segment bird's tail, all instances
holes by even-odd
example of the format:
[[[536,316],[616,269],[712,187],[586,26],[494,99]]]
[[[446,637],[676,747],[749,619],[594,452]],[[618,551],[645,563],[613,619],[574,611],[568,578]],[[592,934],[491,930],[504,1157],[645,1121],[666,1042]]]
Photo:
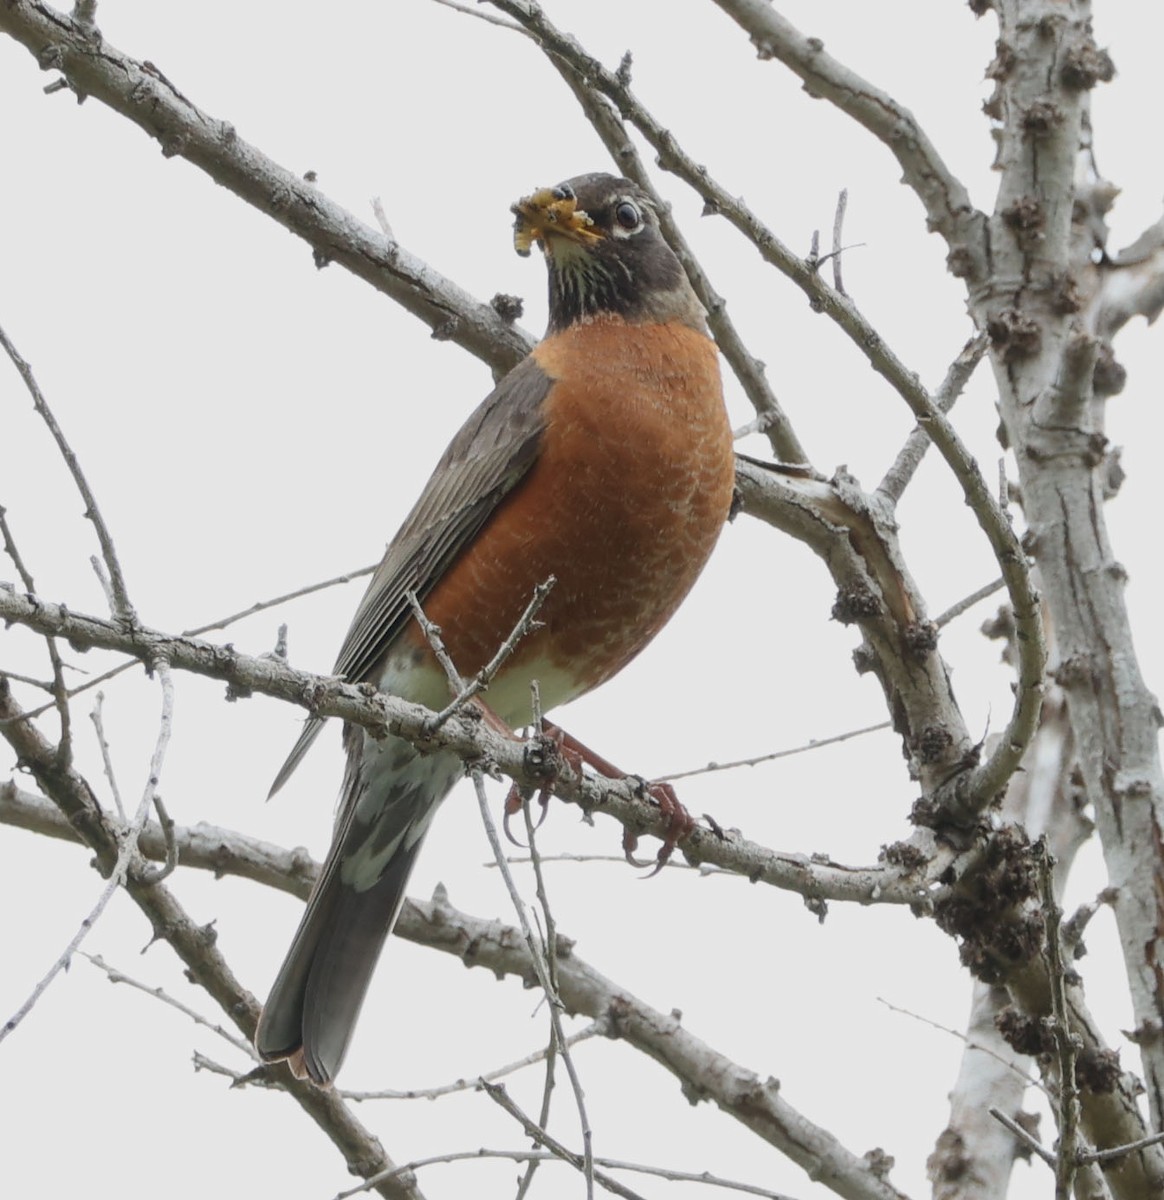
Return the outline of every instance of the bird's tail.
[[[331,862],[322,872],[260,1018],[255,1038],[256,1049],[266,1061],[290,1058],[297,1074],[304,1073],[320,1086],[330,1083],[341,1065],[381,950],[403,903],[406,885],[422,840],[395,852],[377,883],[361,892],[343,881]]]

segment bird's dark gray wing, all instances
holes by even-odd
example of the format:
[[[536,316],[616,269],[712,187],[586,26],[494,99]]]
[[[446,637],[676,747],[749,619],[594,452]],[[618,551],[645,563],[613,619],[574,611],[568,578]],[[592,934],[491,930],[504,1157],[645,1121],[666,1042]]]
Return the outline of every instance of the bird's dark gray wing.
[[[362,599],[336,661],[333,673],[351,682],[376,681],[375,674],[382,657],[411,615],[408,593],[413,590],[422,601],[456,557],[535,462],[544,425],[543,402],[554,380],[530,356],[504,377],[461,428],[444,453],[417,502],[389,546]],[[285,783],[322,728],[322,718],[311,717],[271,787],[271,796]]]

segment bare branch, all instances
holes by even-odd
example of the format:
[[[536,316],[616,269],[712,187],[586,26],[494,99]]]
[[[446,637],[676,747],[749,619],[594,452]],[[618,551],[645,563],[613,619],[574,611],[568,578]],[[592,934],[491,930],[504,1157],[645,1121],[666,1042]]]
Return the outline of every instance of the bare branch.
[[[514,627],[487,664],[468,682],[461,680],[450,659],[445,669],[453,668],[450,680],[455,679],[458,690],[451,702],[434,717],[430,733],[438,730],[454,715],[464,710],[465,706],[486,689],[525,636],[539,627],[536,616],[557,581],[552,574],[543,582],[535,586],[533,595]],[[414,595],[409,594],[414,612],[426,636],[439,635],[439,630],[428,621]],[[440,661],[443,644],[439,652],[434,644],[434,651]]]
[[[112,761],[110,748],[105,735],[103,716],[104,693],[99,692],[90,715],[95,731],[102,758],[104,771],[119,818],[125,821],[125,811]]]
[[[128,653],[145,659],[162,654],[172,667],[228,682],[236,696],[256,692],[303,705],[319,715],[337,717],[374,730],[383,729],[423,746],[450,749],[467,761],[488,762],[523,786],[544,786],[544,780],[525,763],[525,746],[459,714],[430,735],[426,723],[434,714],[423,707],[330,677],[297,671],[274,658],[250,658],[232,649],[192,639],[171,638],[140,625],[130,631],[98,618],[83,616],[34,598],[16,596],[0,586],[0,620],[10,620],[87,645]],[[851,868],[829,862],[809,861],[803,854],[775,852],[735,834],[718,833],[697,827],[680,844],[687,861],[725,867],[749,878],[804,894],[869,903],[926,904],[934,879],[958,857],[951,848],[936,848],[923,876],[897,867]],[[657,806],[642,798],[628,781],[576,776],[567,764],[553,786],[556,796],[599,812],[639,831],[665,837],[666,821]],[[25,713],[0,705],[0,731],[9,736],[11,726],[26,721]]]
[[[525,906],[508,866],[496,827],[492,819],[480,769],[473,767],[472,775],[485,831],[518,918],[533,967],[548,1004],[555,1051],[562,1059],[570,1080],[579,1116],[583,1147],[580,1165],[585,1177],[588,1200],[592,1198],[595,1178],[591,1127],[586,1107],[584,1091],[573,1061],[561,1022],[562,1002],[546,956],[550,948],[536,940],[526,914]],[[493,1097],[495,1087],[482,1081],[483,1088]]]
[[[587,1186],[587,1196],[592,1197],[594,1182],[598,1182],[607,1191],[626,1200],[643,1200],[642,1196],[595,1169],[593,1156],[588,1149],[583,1155],[573,1153],[521,1110],[508,1094],[503,1085],[489,1084],[482,1080],[482,1088],[488,1096],[520,1123],[527,1136],[538,1144],[547,1148],[552,1154],[583,1172]]]
[[[222,630],[242,619],[302,597],[365,577],[373,573],[378,564],[373,564],[318,582],[302,587],[273,598],[257,602],[247,608],[194,628],[183,631],[181,637],[196,637],[212,631]]]
[[[77,93],[91,96],[133,122],[159,143],[165,156],[182,158],[310,244],[317,266],[338,263],[424,321],[439,340],[452,340],[503,373],[513,367],[530,350],[532,339],[394,241],[390,241],[331,200],[309,181],[281,166],[239,137],[233,126],[200,110],[155,67],[136,61],[40,0],[0,7],[0,29],[25,46],[44,69],[59,70]]]
[[[1055,1200],[1070,1200],[1078,1164],[1080,1108],[1078,1087],[1076,1079],[1077,1043],[1071,1031],[1066,994],[1065,970],[1060,935],[1062,912],[1055,898],[1053,880],[1053,861],[1043,841],[1036,844],[1041,902],[1044,920],[1045,950],[1051,987],[1052,1020],[1051,1031],[1057,1054],[1058,1091],[1057,1116],[1059,1131],[1058,1148],[1055,1165]]]
[[[956,402],[988,348],[989,338],[980,332],[969,340],[951,364],[942,383],[933,397],[935,405],[942,413],[948,413]],[[915,473],[931,442],[927,430],[920,423],[911,433],[906,443],[876,489],[880,493],[896,504]]]
[[[820,40],[801,33],[770,4],[760,0],[714,0],[748,34],[761,59],[777,59],[803,79],[811,95],[826,98],[879,139],[894,155],[903,169],[903,180],[915,193],[924,205],[929,227],[940,232],[950,244],[973,245],[981,262],[985,260],[985,217],[973,207],[965,187],[949,169],[911,112],[889,95],[828,54]]]
[[[54,638],[50,636],[45,639],[53,677],[52,684],[47,687],[53,698],[50,704],[44,706],[43,712],[51,707],[56,709],[60,723],[61,734],[57,749],[64,763],[69,763],[72,753],[72,719],[68,701],[68,691],[64,682],[63,664]],[[0,534],[5,552],[13,563],[24,587],[29,594],[35,594],[35,583],[17,547],[4,507],[0,505]]]
[[[596,1158],[596,1166],[644,1174],[671,1181],[698,1183],[760,1197],[764,1200],[792,1200],[787,1194],[775,1192],[765,1188],[732,1180],[707,1172],[688,1172],[609,1158]],[[499,1159],[531,1163],[550,1162],[569,1163],[561,1155],[549,1150],[501,1150],[482,1148],[477,1150],[452,1152],[413,1160],[395,1169],[391,1174],[397,1175],[421,1169],[427,1166],[472,1160]],[[336,1194],[333,1200],[349,1200],[367,1189],[366,1185]]]
[[[1053,1168],[1056,1164],[1056,1156],[1019,1124],[996,1107],[992,1107],[989,1114],[1017,1138],[1019,1142]]]
[[[553,1043],[523,1057],[472,1078],[458,1080],[454,1082],[429,1088],[397,1090],[393,1089],[382,1089],[370,1091],[354,1091],[341,1089],[340,1094],[346,1099],[355,1102],[388,1100],[437,1099],[446,1095],[478,1089],[482,1080],[493,1082],[545,1060],[553,1052]],[[581,1030],[568,1036],[566,1040],[570,1048],[598,1036],[606,1036],[606,1027],[602,1021],[594,1021]]]
[[[82,840],[94,850],[99,869],[112,873],[124,847],[132,849],[124,883],[128,894],[149,919],[157,939],[167,942],[186,966],[191,981],[205,990],[247,1039],[253,1039],[259,1008],[253,996],[239,983],[217,947],[214,931],[195,924],[164,884],[141,882],[135,838],[119,838],[119,831],[97,807],[88,783],[70,767],[60,764],[54,748],[24,716],[15,703],[4,680],[0,676],[0,731],[37,781],[59,807],[73,839]],[[358,1122],[345,1104],[332,1092],[294,1078],[286,1068],[275,1068],[282,1084],[344,1156],[353,1172],[365,1177],[393,1167],[379,1142]],[[405,1177],[381,1185],[380,1193],[395,1200],[424,1200],[413,1178]]]
[[[840,1194],[864,1200],[900,1200],[899,1194],[881,1180],[868,1176],[868,1166],[782,1101],[777,1090],[693,1037],[676,1017],[653,1011],[621,987],[595,972],[565,939],[560,939],[558,959],[559,994],[567,1011],[610,1022],[608,1036],[624,1039],[677,1075],[697,1094],[708,1097],[771,1143],[817,1173]],[[442,888],[431,902],[405,904],[396,933],[411,941],[457,955],[468,965],[532,981],[536,972],[527,946],[517,930],[465,914],[449,904]],[[245,876],[307,897],[314,877],[314,866],[302,851],[292,854],[228,831],[201,828],[175,831],[185,865]],[[45,802],[7,785],[0,785],[0,820],[77,842],[76,830]],[[1121,1122],[1117,1115],[1121,1096],[1094,1096],[1095,1103],[1114,1105],[1108,1115],[1109,1129],[1128,1128],[1134,1117],[1134,1100]],[[156,855],[163,853],[160,832],[148,825],[142,836],[143,848]],[[1077,1000],[1071,1003],[1075,1021],[1088,1028],[1090,1019]],[[958,867],[951,872],[962,876],[966,868]]]
[[[116,859],[98,899],[64,950],[18,1010],[0,1028],[0,1043],[17,1028],[60,972],[70,966],[73,956],[101,916],[113,895],[126,881],[131,866],[137,854],[136,841],[147,819],[156,798],[156,790],[172,728],[173,702],[173,688],[171,676],[164,660],[157,660],[155,667],[162,693],[162,700],[158,734],[150,761],[149,776],[132,823],[119,833],[119,846]],[[67,770],[69,764],[61,762],[60,767]]]
[[[890,722],[885,721],[831,736],[812,740],[802,745],[772,752],[749,758],[722,763],[710,762],[704,767],[656,776],[653,782],[668,782],[715,772],[753,766],[780,759],[794,756],[890,728]]]
[[[35,410],[46,424],[85,503],[85,515],[93,524],[108,574],[113,600],[112,613],[116,619],[130,623],[136,620],[136,614],[129,600],[121,567],[112,538],[79,462],[49,406],[36,380],[31,367],[21,356],[2,327],[0,327],[0,342],[22,379],[32,399]],[[0,29],[4,23],[0,17]]]
[[[460,3],[455,0],[433,0],[434,3],[490,24],[525,35],[526,31],[519,25],[467,4]]]
[[[196,1024],[209,1030],[254,1061],[258,1061],[258,1056],[250,1042],[232,1033],[222,1026],[209,1020],[194,1009],[173,997],[160,986],[152,987],[110,965],[100,956],[81,951],[80,954],[96,968],[104,973],[112,984],[124,984],[148,995],[185,1015]]]
[[[1019,683],[1008,731],[986,763],[962,774],[955,789],[956,803],[971,812],[1002,789],[1034,733],[1041,701],[1045,653],[1040,613],[1023,552],[1013,529],[958,435],[917,380],[848,298],[826,285],[812,264],[793,255],[756,216],[710,176],[707,168],[691,159],[674,138],[637,100],[621,78],[584,51],[574,38],[559,31],[532,0],[489,0],[493,5],[521,23],[552,57],[564,59],[594,87],[607,95],[659,153],[660,165],[677,174],[748,237],[764,257],[801,287],[815,307],[829,315],[866,355],[872,365],[906,401],[953,471],[1001,566],[1022,633]]]
[[[1004,588],[1006,582],[1001,577],[976,590],[941,613],[934,622],[939,628],[943,627],[983,600],[995,594]]]
[[[847,206],[848,196],[848,189],[842,189],[838,196],[834,218],[832,248],[833,286],[836,291],[842,295],[846,295],[842,275],[842,234],[844,218]]]

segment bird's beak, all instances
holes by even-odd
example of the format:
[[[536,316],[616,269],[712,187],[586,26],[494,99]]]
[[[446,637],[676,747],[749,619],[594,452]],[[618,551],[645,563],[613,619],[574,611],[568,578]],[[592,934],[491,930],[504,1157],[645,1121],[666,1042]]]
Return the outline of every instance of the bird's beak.
[[[514,231],[514,246],[519,255],[528,256],[535,241],[540,241],[547,253],[551,252],[552,242],[556,239],[582,245],[600,240],[602,236],[589,215],[577,207],[577,200],[570,185],[559,185],[555,187],[542,189],[518,201],[510,207],[515,216]]]

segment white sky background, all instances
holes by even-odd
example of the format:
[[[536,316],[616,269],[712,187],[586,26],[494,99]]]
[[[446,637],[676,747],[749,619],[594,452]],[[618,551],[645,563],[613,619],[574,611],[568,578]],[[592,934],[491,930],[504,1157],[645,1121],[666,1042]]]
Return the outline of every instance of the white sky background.
[[[0,321],[32,364],[103,505],[142,621],[174,632],[377,559],[454,430],[490,387],[488,369],[336,266],[316,271],[308,248],[96,102],[40,93],[48,81],[24,49],[0,37]],[[483,299],[500,290],[525,297],[525,328],[544,327],[544,268],[512,253],[508,203],[534,188],[608,163],[556,75],[527,40],[418,0],[314,7],[104,0],[97,21],[113,46],[156,64],[191,100],[290,169],[318,172],[320,189],[370,223],[377,194],[401,243]],[[970,991],[950,940],[902,910],[834,907],[821,927],[793,894],[674,871],[646,884],[621,864],[550,867],[558,926],[596,967],[760,1075],[780,1078],[786,1099],[858,1153],[879,1145],[898,1159],[892,1179],[913,1197],[928,1195],[923,1163],[943,1125],[961,1048],[954,1039],[885,1009],[878,996],[958,1029]],[[78,960],[0,1050],[1,1192],[61,1196],[113,1185],[123,1197],[276,1194],[326,1198],[350,1182],[338,1155],[292,1101],[192,1072],[191,1050],[243,1067],[222,1040]],[[788,244],[807,252],[813,229],[830,230],[837,191],[848,187],[846,285],[898,354],[933,386],[971,331],[960,290],[889,153],[827,104],[810,100],[780,64],[759,62],[741,32],[710,2],[594,0],[547,9],[609,65],[632,48],[636,93],[729,189],[742,194]],[[567,710],[563,723],[614,761],[648,776],[796,744],[884,719],[880,692],[850,665],[857,634],[829,620],[833,585],[806,549],[744,518],[728,530],[697,592],[657,642],[615,682]],[[844,464],[871,487],[912,427],[907,410],[836,329],[679,183],[659,178],[819,468]],[[993,204],[992,145],[980,107],[997,27],[958,3],[786,0],[780,11],[913,110],[980,207]],[[301,714],[265,698],[227,706],[220,683],[179,677],[175,736],[160,789],[178,823],[208,821],[323,854],[341,769],[337,736],[327,738],[275,803],[262,803]],[[340,1083],[346,1087],[426,1087],[487,1070],[545,1042],[535,995],[394,939],[386,953]],[[762,768],[684,782],[684,802],[767,844],[863,864],[902,835],[914,795],[894,739],[884,734]],[[808,1200],[828,1194],[725,1115],[684,1103],[671,1076],[620,1044],[590,1042],[578,1051],[599,1153],[743,1178]],[[9,365],[0,362],[0,495],[42,595],[81,611],[106,611],[87,559],[97,549],[65,470]],[[1108,414],[1130,478],[1107,512],[1150,687],[1164,678],[1159,557],[1161,333],[1136,320],[1116,345],[1130,381]],[[1161,14],[1151,5],[1097,2],[1097,41],[1110,48],[1120,75],[1095,94],[1096,151],[1105,174],[1125,190],[1113,216],[1118,248],[1160,215],[1164,158],[1152,147]],[[82,851],[0,827],[0,1018],[14,1010],[71,937],[102,886]],[[908,562],[935,614],[995,575],[984,539],[935,455],[901,506]],[[244,882],[180,871],[170,882],[195,919],[215,922],[220,944],[245,986],[264,996],[297,921],[298,902]],[[398,1161],[448,1150],[524,1145],[508,1116],[473,1095],[434,1102],[380,1103],[356,1110]],[[419,897],[443,880],[456,906],[513,921],[467,787],[446,804],[412,882]],[[248,654],[268,651],[285,619],[295,666],[329,668],[363,582],[260,615],[223,635]],[[1010,709],[1009,678],[976,628],[996,605],[988,601],[942,636],[971,730],[1000,729]],[[121,894],[86,943],[117,966],[221,1019],[163,945],[142,956],[147,923]],[[137,804],[156,727],[158,692],[137,670],[106,689],[105,719],[127,804]],[[1091,1002],[1110,1038],[1132,1023],[1102,916],[1082,965]],[[619,827],[555,803],[543,828],[542,849],[618,854]],[[420,1180],[429,1198],[512,1195],[512,1163],[433,1167]],[[987,369],[956,408],[956,421],[992,478],[999,452]],[[96,788],[104,786],[84,701],[76,725],[78,762]],[[1020,1165],[1014,1200],[1049,1195],[1049,1173]],[[581,1195],[567,1167],[546,1166],[538,1195]],[[536,1110],[542,1075],[534,1068],[509,1085],[526,1110]],[[633,1176],[626,1181],[648,1198],[697,1194],[694,1189]],[[29,671],[46,674],[40,642],[11,630],[4,645],[21,644]],[[577,1145],[571,1096],[559,1083],[557,1132]],[[1090,853],[1071,896],[1088,898],[1103,882]],[[733,424],[752,415],[732,385]],[[102,655],[67,657],[96,672]]]

